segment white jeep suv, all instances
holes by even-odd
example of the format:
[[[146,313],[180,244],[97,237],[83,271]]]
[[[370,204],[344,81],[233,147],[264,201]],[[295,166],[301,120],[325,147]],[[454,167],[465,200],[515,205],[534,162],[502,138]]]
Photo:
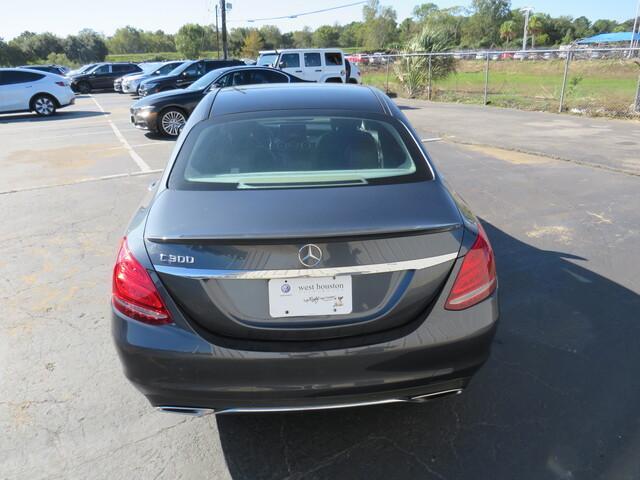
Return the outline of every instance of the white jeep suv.
[[[315,49],[288,49],[279,51],[279,56],[274,66],[304,80],[322,83],[347,83],[347,68],[344,53],[339,49]]]

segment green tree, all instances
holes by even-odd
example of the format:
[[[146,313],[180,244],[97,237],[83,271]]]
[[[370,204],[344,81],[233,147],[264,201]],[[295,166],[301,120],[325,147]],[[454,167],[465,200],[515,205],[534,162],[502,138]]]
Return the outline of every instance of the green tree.
[[[313,42],[313,38],[312,33],[309,27],[305,27],[301,30],[293,32],[293,46],[297,48],[306,48],[311,47]]]
[[[344,26],[340,32],[340,35],[338,41],[338,45],[342,47],[356,47],[362,45],[362,36],[363,26],[362,22],[354,21]]]
[[[264,42],[258,30],[252,29],[245,37],[243,46],[241,54],[244,58],[257,58],[260,50],[264,50]]]
[[[428,65],[429,61],[426,56],[408,56],[395,63],[394,68],[399,80],[406,90],[409,97],[412,98],[421,93],[427,85],[429,69]],[[422,31],[411,40],[407,46],[407,53],[422,52],[443,52],[451,49],[456,43],[456,38],[454,33],[450,28],[439,25],[428,24],[423,27]],[[445,78],[455,71],[456,64],[453,56],[431,56],[431,70],[432,80]]]
[[[397,40],[397,36],[396,11],[391,7],[385,7],[381,6],[379,0],[369,0],[367,4],[363,7],[364,24],[363,29],[363,45],[366,50],[380,50],[385,48],[392,43]]]
[[[500,28],[500,35],[501,39],[507,43],[507,44],[511,42],[515,37],[517,33],[516,29],[516,25],[515,21],[511,20],[506,20],[508,21],[503,22]]]
[[[531,44],[532,48],[535,48],[535,39],[537,35],[541,34],[544,30],[544,25],[541,18],[535,15],[530,18],[528,26],[528,30],[531,37]]]
[[[415,6],[413,10],[413,15],[416,19],[416,21],[421,23],[425,21],[428,17],[439,10],[438,6],[434,3],[426,3]]]
[[[323,48],[336,47],[338,44],[340,33],[336,27],[331,26],[327,25],[323,25],[316,29],[312,36],[312,42],[315,47]]]
[[[203,48],[203,44],[206,37],[206,30],[201,25],[190,23],[182,26],[178,31],[175,37],[175,41],[177,50],[179,52],[187,58],[198,58]]]
[[[15,66],[23,64],[27,62],[27,58],[22,50],[16,46],[10,43],[4,42],[0,37],[0,66]]]
[[[510,0],[473,0],[471,9],[473,13],[465,24],[463,37],[465,43],[472,46],[489,47],[499,44],[500,38],[500,27],[504,21],[508,20],[510,15]]]
[[[90,29],[83,29],[76,35],[69,35],[64,42],[64,53],[70,60],[81,64],[104,61],[108,51],[105,40],[101,35]]]
[[[575,38],[583,38],[591,36],[594,33],[591,29],[591,24],[588,18],[583,16],[576,18],[573,22],[574,32]]]
[[[234,55],[238,55],[241,53],[244,43],[245,37],[250,33],[250,29],[242,27],[238,27],[230,30],[228,36],[228,47],[230,52]]]
[[[126,26],[117,29],[113,35],[107,41],[107,45],[110,53],[118,54],[137,53],[142,53],[150,51],[144,41],[143,36],[143,30],[130,26]]]
[[[269,50],[275,49],[282,48],[282,34],[280,30],[277,26],[273,25],[264,25],[259,29],[259,33],[264,43],[264,49]]]

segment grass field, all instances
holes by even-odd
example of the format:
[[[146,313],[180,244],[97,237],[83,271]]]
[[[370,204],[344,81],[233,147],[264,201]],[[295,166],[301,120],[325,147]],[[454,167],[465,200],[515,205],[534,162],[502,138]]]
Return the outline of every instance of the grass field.
[[[636,62],[623,60],[582,60],[571,62],[565,94],[565,108],[577,112],[594,115],[630,116],[634,102],[640,69]],[[558,111],[564,66],[564,60],[535,61],[490,61],[488,91],[488,102],[493,105],[531,110]],[[433,83],[432,99],[436,101],[449,101],[467,103],[482,103],[484,92],[484,61],[457,61],[456,73]],[[362,66],[363,82],[385,89],[387,77],[385,67],[373,67]],[[389,91],[405,97],[406,93],[395,74],[393,66],[389,67]],[[426,99],[426,89],[420,96]]]

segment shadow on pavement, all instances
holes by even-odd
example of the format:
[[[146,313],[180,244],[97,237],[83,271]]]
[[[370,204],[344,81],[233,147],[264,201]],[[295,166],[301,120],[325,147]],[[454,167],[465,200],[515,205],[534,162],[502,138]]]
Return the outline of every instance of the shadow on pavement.
[[[5,123],[45,122],[51,122],[91,117],[108,115],[111,112],[91,111],[72,111],[58,110],[55,114],[49,117],[40,117],[33,113],[24,112],[26,113],[0,115],[0,124]]]
[[[638,366],[640,362],[640,295],[588,269],[588,261],[562,252],[540,250],[518,240],[487,223],[485,227],[497,254],[501,301],[501,321],[491,357],[462,396],[420,404],[404,404],[321,412],[217,417],[221,443],[232,479],[300,478],[399,479],[429,478],[466,479],[505,479],[640,478],[640,435]]]

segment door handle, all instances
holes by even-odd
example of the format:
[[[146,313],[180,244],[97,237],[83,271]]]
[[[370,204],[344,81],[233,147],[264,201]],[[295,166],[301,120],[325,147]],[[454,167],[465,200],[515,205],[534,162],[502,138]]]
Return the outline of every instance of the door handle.
[[[296,70],[295,73],[302,73],[302,70]]]
[[[322,69],[316,69],[315,72],[322,72]]]

